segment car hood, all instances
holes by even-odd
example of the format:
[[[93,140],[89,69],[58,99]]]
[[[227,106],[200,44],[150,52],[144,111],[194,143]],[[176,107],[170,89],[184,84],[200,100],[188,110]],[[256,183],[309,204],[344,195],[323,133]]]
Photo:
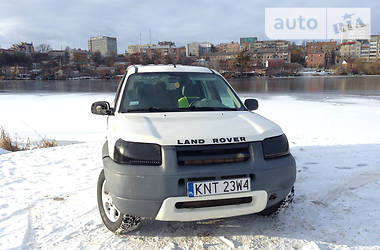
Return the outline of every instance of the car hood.
[[[277,136],[283,133],[280,127],[271,121],[255,113],[247,111],[231,111],[229,112],[184,112],[162,113],[118,113],[111,117],[109,123],[109,131],[113,136],[114,140],[120,138],[126,141],[149,143],[155,143],[161,145],[176,145],[199,144],[216,144],[235,143],[247,141],[259,141],[269,137]]]

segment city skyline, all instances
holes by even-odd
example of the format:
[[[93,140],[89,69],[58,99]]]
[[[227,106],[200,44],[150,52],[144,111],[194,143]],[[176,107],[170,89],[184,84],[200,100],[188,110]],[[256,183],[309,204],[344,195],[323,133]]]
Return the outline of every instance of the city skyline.
[[[168,40],[175,42],[179,47],[191,42],[208,41],[215,44],[225,42],[238,41],[240,37],[254,36],[262,40],[268,39],[265,34],[264,28],[264,11],[266,7],[368,7],[372,9],[372,34],[379,34],[380,17],[373,12],[380,8],[380,3],[367,0],[363,0],[359,6],[356,1],[330,1],[322,0],[317,3],[305,3],[299,0],[291,1],[253,1],[241,0],[233,2],[221,1],[196,1],[181,3],[175,1],[155,2],[151,1],[137,2],[114,1],[110,2],[101,0],[93,1],[88,0],[57,2],[53,3],[47,0],[37,0],[32,3],[27,0],[0,2],[0,48],[7,48],[18,42],[32,42],[36,45],[43,43],[49,44],[54,49],[62,49],[66,47],[87,49],[87,42],[90,37],[103,35],[118,38],[118,53],[122,53],[127,49],[128,45],[152,43]]]

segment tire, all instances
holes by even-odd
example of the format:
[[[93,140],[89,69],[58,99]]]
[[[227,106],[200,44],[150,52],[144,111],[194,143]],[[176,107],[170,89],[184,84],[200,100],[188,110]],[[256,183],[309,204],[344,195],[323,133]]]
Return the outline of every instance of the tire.
[[[121,213],[112,203],[112,199],[106,191],[104,190],[106,181],[105,179],[104,170],[102,170],[99,175],[97,186],[97,198],[98,206],[101,218],[105,226],[112,232],[119,234],[124,234],[131,231],[135,230],[139,226],[140,222],[140,217],[136,217],[134,216]],[[103,201],[106,196],[108,200]]]
[[[284,199],[270,207],[265,209],[257,214],[259,215],[266,216],[275,216],[279,214],[282,210],[286,208],[293,202],[294,196],[294,188],[293,186],[289,193]]]

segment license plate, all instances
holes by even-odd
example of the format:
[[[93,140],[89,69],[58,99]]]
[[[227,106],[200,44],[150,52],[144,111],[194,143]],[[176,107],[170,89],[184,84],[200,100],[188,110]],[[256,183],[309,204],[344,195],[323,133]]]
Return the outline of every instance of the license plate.
[[[249,177],[245,178],[234,179],[218,180],[213,181],[195,182],[187,182],[187,191],[189,197],[206,196],[210,195],[223,194],[243,192],[251,191],[250,184],[250,178]]]

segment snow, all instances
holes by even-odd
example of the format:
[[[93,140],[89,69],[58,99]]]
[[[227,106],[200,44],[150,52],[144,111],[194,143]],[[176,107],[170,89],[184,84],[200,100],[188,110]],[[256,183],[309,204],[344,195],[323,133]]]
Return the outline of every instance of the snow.
[[[10,152],[4,149],[0,148],[0,155],[3,154],[8,153]]]
[[[0,109],[0,123],[11,135],[16,133],[20,137],[29,137],[36,140],[42,137],[54,138],[66,146],[5,154],[0,154],[0,249],[16,248],[71,249],[190,249],[226,249],[230,248],[245,249],[251,248],[256,249],[323,249],[328,248],[339,249],[364,248],[380,249],[380,210],[378,206],[380,202],[380,135],[379,131],[380,113],[380,100],[372,97],[313,98],[263,95],[258,96],[260,106],[257,112],[277,122],[288,136],[292,152],[297,162],[297,174],[295,203],[276,218],[269,218],[252,215],[197,222],[164,222],[144,220],[138,230],[125,237],[115,236],[104,227],[98,213],[96,199],[96,181],[102,166],[100,155],[105,129],[105,118],[89,114],[92,101],[103,100],[112,101],[113,94],[86,95],[82,94],[64,95],[23,95],[21,100],[20,95],[0,95],[0,106],[9,106],[13,109]],[[74,144],[68,142],[83,142]]]
[[[112,102],[115,94],[40,94],[36,95],[22,94],[18,95],[6,94],[0,95],[0,104],[10,108],[2,108],[0,111],[0,124],[8,133],[22,139],[29,137],[31,141],[38,141],[44,138],[51,139],[55,139],[64,144],[72,142],[98,141],[101,135],[104,139],[106,126],[105,117],[92,115],[90,111],[91,104],[96,101],[102,100]]]

